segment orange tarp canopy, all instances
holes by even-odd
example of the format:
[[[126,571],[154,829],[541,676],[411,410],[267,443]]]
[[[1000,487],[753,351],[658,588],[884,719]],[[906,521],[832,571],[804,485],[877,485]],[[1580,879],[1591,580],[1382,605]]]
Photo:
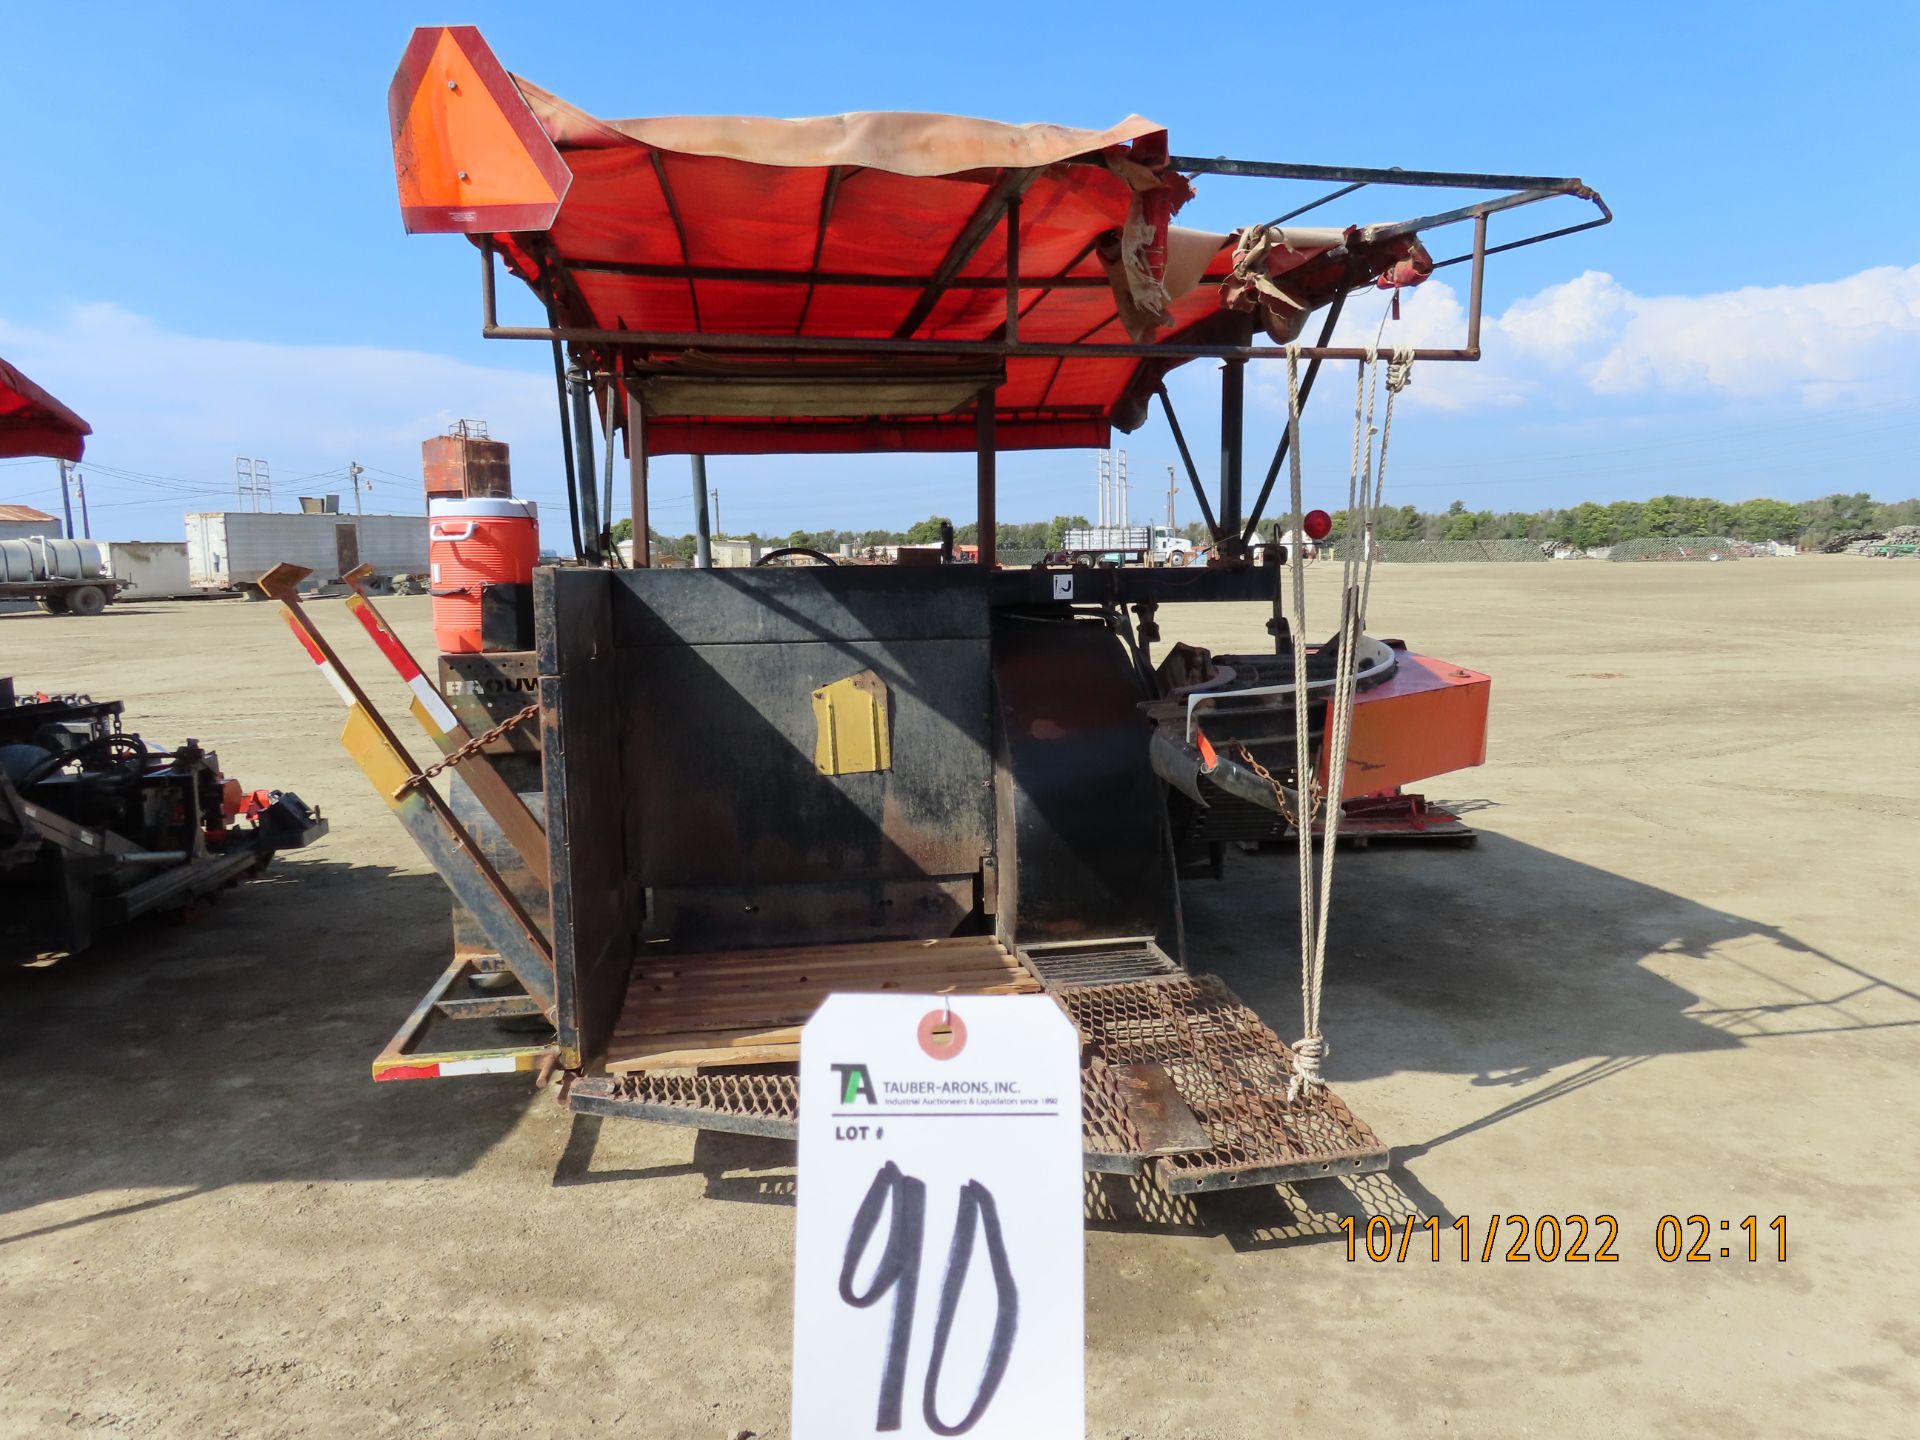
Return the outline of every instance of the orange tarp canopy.
[[[1252,317],[1222,308],[1218,286],[1231,267],[1234,236],[1173,229],[1167,220],[1188,192],[1186,179],[1166,170],[1165,130],[1135,115],[1103,132],[925,114],[868,113],[798,120],[711,116],[601,121],[504,70],[470,26],[418,30],[389,92],[402,211],[409,230],[456,231],[490,243],[541,298],[556,326],[696,335],[986,341],[1002,338],[1007,314],[1007,197],[1018,196],[1018,339],[1024,343],[1126,342],[1131,336],[1115,299],[1127,286],[1122,244],[1147,248],[1166,297],[1152,340],[1211,343],[1244,338]],[[1000,449],[1107,445],[1111,426],[1136,427],[1155,384],[1177,360],[1091,354],[1065,358],[1016,356],[981,363],[996,379],[996,443]],[[975,435],[969,403],[921,414],[649,414],[650,453],[972,449]],[[1320,229],[1288,253],[1307,311],[1379,273],[1381,262],[1361,252],[1326,258],[1347,233]],[[689,347],[600,346],[595,367],[635,377],[686,371]],[[816,374],[833,368],[817,356],[766,350],[700,354],[696,368]],[[918,357],[899,357],[898,371],[910,374]]]

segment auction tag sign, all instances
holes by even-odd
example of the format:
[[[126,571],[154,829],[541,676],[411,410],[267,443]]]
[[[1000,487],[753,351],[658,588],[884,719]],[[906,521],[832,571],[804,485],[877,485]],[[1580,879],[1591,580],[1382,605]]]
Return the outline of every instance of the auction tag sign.
[[[879,994],[831,996],[803,1029],[801,1050],[793,1413],[793,1440],[841,1440],[882,1435],[1079,1440],[1084,1434],[1082,1135],[1077,1032],[1047,996],[945,997]]]

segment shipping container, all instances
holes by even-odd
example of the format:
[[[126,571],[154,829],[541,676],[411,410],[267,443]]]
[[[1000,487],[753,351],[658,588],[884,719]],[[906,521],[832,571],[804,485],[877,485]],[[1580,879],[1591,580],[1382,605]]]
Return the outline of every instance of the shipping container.
[[[398,574],[426,574],[429,566],[426,516],[202,512],[185,516],[190,585],[201,590],[223,590],[249,587],[276,564],[291,563],[311,569],[315,581],[332,582],[361,563],[372,565],[376,583]]]
[[[125,587],[122,598],[138,600],[191,596],[196,593],[190,579],[188,548],[184,541],[114,541],[107,544],[109,571]]]

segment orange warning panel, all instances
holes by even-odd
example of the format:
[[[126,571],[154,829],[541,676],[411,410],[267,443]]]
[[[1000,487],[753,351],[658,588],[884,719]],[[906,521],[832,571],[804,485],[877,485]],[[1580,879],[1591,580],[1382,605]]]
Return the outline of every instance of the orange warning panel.
[[[1485,762],[1491,678],[1445,661],[1402,651],[1396,672],[1388,681],[1357,696],[1342,800],[1370,795]],[[1321,781],[1327,783],[1323,761]]]
[[[389,89],[389,108],[397,183],[404,226],[409,233],[483,233],[545,230],[550,226],[571,183],[571,172],[513,82],[473,26],[422,27],[415,31]]]

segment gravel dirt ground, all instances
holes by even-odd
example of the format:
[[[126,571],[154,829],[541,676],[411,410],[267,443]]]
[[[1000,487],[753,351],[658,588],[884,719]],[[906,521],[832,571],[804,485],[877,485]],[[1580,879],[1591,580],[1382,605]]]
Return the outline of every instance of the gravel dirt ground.
[[[1374,629],[1495,676],[1490,764],[1430,784],[1484,833],[1475,849],[1377,847],[1342,857],[1325,1006],[1332,1083],[1395,1150],[1387,1176],[1234,1196],[1148,1221],[1093,1220],[1087,1237],[1089,1433],[1104,1437],[1261,1437],[1282,1433],[1738,1436],[1908,1434],[1920,1400],[1920,1295],[1911,1236],[1920,1219],[1920,942],[1913,922],[1920,792],[1920,565],[1843,556],[1707,565],[1385,566],[1375,577]],[[218,602],[118,606],[96,620],[0,615],[0,668],[27,685],[125,698],[131,726],[155,738],[201,737],[249,784],[292,788],[328,812],[333,834],[198,918],[0,979],[0,1434],[776,1437],[786,1433],[792,1174],[782,1146],[567,1115],[518,1076],[373,1086],[366,1063],[445,962],[447,895],[335,741],[342,712],[267,605]],[[1289,860],[1233,856],[1226,884],[1189,887],[1189,948],[1290,1037],[1299,1027]],[[1492,1216],[1617,1216],[1616,1263],[1521,1262],[1479,1257]],[[1720,1259],[1663,1264],[1655,1224],[1666,1215],[1788,1220],[1789,1260]],[[1336,1224],[1347,1214],[1466,1222],[1474,1259],[1444,1258],[1350,1263]],[[1257,649],[1263,616],[1250,606],[1161,612],[1169,638]],[[335,601],[316,608],[384,700],[396,691]],[[430,648],[424,599],[386,605],[419,650]],[[1319,614],[1330,617],[1331,573],[1313,574]]]

